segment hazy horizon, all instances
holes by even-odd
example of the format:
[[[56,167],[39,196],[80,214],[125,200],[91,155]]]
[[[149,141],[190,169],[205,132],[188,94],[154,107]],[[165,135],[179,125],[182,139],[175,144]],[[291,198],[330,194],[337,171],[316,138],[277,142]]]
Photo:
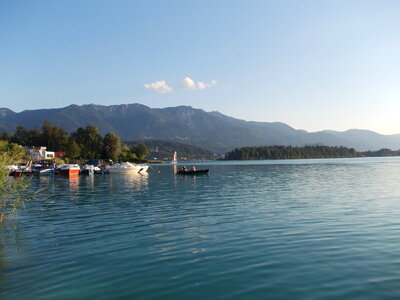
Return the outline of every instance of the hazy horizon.
[[[397,114],[400,109],[400,56],[400,1],[337,1],[333,2],[295,1],[280,2],[255,0],[244,3],[240,1],[161,1],[145,2],[119,1],[115,2],[99,1],[72,2],[47,0],[39,2],[5,1],[0,2],[0,54],[4,59],[0,61],[0,106],[19,112],[26,109],[59,108],[75,103],[81,105],[89,103],[108,105],[139,103],[152,107],[168,107],[187,105],[207,111],[217,111],[232,117],[249,121],[282,122],[294,128],[313,132],[323,130],[343,131],[354,128],[374,131],[383,134],[400,134],[400,125]]]

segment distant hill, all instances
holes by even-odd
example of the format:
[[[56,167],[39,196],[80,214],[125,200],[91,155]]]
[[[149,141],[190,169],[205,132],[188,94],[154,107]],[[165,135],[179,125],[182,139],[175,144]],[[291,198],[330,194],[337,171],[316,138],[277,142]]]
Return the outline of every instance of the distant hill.
[[[322,131],[328,133],[344,140],[343,146],[352,147],[360,151],[375,150],[386,148],[394,150],[399,150],[400,148],[398,142],[400,139],[400,134],[392,135],[382,135],[372,131],[366,130],[355,129],[351,129],[343,132],[333,131]]]
[[[90,104],[81,106],[72,105],[62,108],[52,109],[26,110],[18,114],[6,108],[0,109],[0,131],[13,132],[18,124],[28,128],[40,128],[44,120],[49,120],[52,124],[63,127],[68,133],[74,131],[79,127],[83,127],[90,124],[98,127],[101,133],[115,132],[124,140],[149,140],[153,139],[184,143],[209,149],[217,153],[223,153],[237,147],[249,146],[286,145],[298,146],[311,145],[342,146],[353,148],[359,151],[374,150],[385,148],[396,150],[400,149],[400,135],[382,135],[371,131],[361,130],[350,130],[343,132],[331,131],[309,132],[302,130],[297,130],[283,123],[277,122],[254,122],[241,120],[226,116],[218,112],[207,112],[187,106],[160,108],[152,108],[139,104],[130,104],[106,106]]]

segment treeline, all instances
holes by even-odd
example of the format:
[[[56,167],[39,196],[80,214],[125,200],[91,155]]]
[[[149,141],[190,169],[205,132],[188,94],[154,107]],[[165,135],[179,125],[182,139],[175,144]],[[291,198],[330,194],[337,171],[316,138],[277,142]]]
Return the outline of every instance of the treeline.
[[[260,147],[247,147],[237,148],[230,152],[227,152],[224,157],[225,160],[253,160],[276,159],[300,159],[323,158],[345,158],[358,157],[361,155],[352,148],[340,147],[318,146],[293,147],[291,146],[262,146]]]
[[[0,140],[3,140],[25,146],[45,146],[48,151],[65,152],[67,158],[74,159],[106,159],[129,161],[143,160],[148,153],[147,147],[143,144],[134,145],[130,146],[122,144],[119,136],[113,132],[107,133],[103,138],[97,127],[90,125],[84,128],[82,126],[70,134],[66,133],[63,128],[52,125],[49,121],[45,121],[40,129],[28,129],[22,126],[17,126],[16,131],[14,135],[10,135],[4,132],[0,134]]]
[[[384,148],[377,151],[369,151],[361,152],[362,155],[368,157],[379,157],[396,156],[400,156],[400,150],[395,151],[388,149]]]

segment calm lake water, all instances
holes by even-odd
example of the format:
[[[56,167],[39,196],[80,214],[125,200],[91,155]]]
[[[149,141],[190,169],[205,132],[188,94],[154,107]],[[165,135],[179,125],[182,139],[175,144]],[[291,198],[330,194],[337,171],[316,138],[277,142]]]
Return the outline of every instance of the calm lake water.
[[[27,204],[14,220],[0,228],[0,299],[213,299],[230,298],[241,299],[290,298],[371,298],[400,297],[400,158],[379,158],[373,159],[295,160],[244,162],[217,162],[198,164],[211,169],[209,175],[193,177],[174,177],[173,167],[165,165],[152,166],[147,175],[137,176],[112,175],[70,178],[58,177],[33,178],[33,190],[42,189],[35,200]]]

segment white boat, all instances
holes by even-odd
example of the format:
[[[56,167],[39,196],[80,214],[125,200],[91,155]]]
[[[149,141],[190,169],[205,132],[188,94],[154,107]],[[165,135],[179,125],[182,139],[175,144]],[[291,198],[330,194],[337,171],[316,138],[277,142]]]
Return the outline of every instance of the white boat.
[[[39,161],[35,163],[33,167],[34,167],[32,171],[33,171],[34,174],[47,175],[53,174],[55,173],[55,169],[54,165],[55,165],[53,161],[43,160],[44,161]]]
[[[149,166],[148,164],[135,164],[127,162],[125,162],[120,164],[118,163],[111,165],[113,166],[108,167],[108,171],[111,173],[137,173],[146,172]]]
[[[178,152],[174,151],[173,156],[173,158],[171,162],[169,163],[173,164],[177,164],[178,162],[177,157],[177,153]]]
[[[6,165],[5,168],[9,171],[11,172],[16,170],[20,168],[16,165]]]
[[[93,165],[87,164],[83,166],[80,171],[80,174],[85,175],[93,175],[95,170],[95,166]]]
[[[47,166],[38,166],[34,168],[33,171],[34,174],[47,175],[54,174],[55,170],[53,167]]]

